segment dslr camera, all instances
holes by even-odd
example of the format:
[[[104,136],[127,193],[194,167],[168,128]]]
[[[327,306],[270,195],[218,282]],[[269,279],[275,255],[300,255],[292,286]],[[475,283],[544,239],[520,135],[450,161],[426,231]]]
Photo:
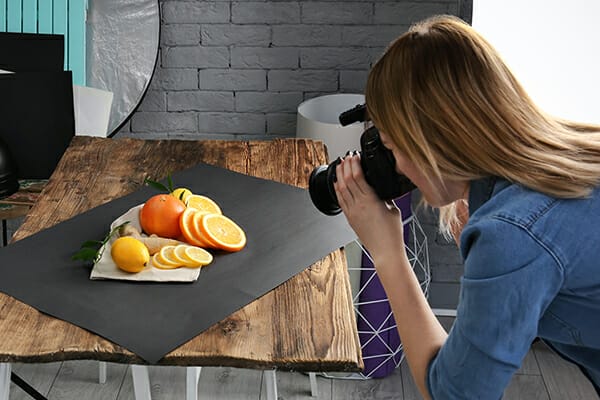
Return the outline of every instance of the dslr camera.
[[[391,151],[383,146],[377,128],[373,126],[364,131],[360,138],[360,160],[362,169],[367,182],[374,190],[380,199],[387,201],[392,200],[417,188],[406,176],[398,174],[395,170],[395,160]],[[311,199],[316,208],[326,215],[335,215],[341,212],[333,184],[336,179],[336,166],[342,161],[339,157],[329,164],[316,167],[312,172],[309,178],[309,191]],[[367,119],[366,104],[360,104],[340,114],[339,119],[341,125],[346,126],[355,122],[363,122]],[[353,153],[349,151],[347,155]]]

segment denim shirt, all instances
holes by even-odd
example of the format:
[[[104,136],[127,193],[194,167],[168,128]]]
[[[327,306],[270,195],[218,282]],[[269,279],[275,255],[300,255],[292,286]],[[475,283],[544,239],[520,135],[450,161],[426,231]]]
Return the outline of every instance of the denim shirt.
[[[471,182],[469,197],[470,218],[460,237],[460,252],[465,261],[457,317],[445,343],[428,366],[427,385],[433,399],[500,399],[513,374],[517,371],[535,338],[539,337],[565,358],[577,364],[598,390],[600,386],[600,189],[596,189],[590,197],[582,199],[557,199],[500,179],[490,178]]]

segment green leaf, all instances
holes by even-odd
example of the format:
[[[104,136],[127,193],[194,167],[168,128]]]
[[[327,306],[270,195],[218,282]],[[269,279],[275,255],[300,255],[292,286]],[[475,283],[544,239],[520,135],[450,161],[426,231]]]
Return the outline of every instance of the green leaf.
[[[96,248],[100,247],[103,243],[102,241],[92,240],[82,243],[81,248]]]
[[[154,188],[160,191],[163,191],[168,193],[172,193],[174,189],[173,181],[172,179],[170,171],[167,175],[167,185],[164,184],[160,182],[147,178],[144,181],[145,184]]]
[[[117,226],[110,231],[105,237],[102,241],[92,240],[84,242],[81,246],[80,250],[72,256],[72,260],[90,261],[94,262],[98,261],[101,257],[104,250],[104,246],[118,230],[125,225],[130,223],[130,221],[125,221],[125,222]]]
[[[170,173],[167,174],[167,178],[169,193],[173,192],[174,189],[173,184],[172,178]]]
[[[71,257],[73,261],[74,260],[90,261],[94,261],[97,255],[98,251],[98,250],[93,248],[87,247],[85,247],[81,249]]]
[[[171,192],[168,187],[161,183],[156,181],[154,181],[148,178],[147,177],[144,181],[145,184],[154,188],[160,191],[167,192],[165,193],[169,193]]]

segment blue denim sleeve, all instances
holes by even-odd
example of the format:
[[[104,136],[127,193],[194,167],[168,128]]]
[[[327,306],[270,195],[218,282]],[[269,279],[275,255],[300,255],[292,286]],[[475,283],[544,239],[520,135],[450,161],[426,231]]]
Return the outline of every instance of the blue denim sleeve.
[[[563,279],[563,270],[559,260],[550,248],[529,232],[526,227],[498,219],[486,219],[466,227],[461,238],[461,249],[465,258],[465,271],[461,283],[461,290],[456,320],[445,343],[429,365],[427,377],[427,386],[432,399],[500,399],[513,374],[519,367],[537,333],[539,319],[560,289]]]

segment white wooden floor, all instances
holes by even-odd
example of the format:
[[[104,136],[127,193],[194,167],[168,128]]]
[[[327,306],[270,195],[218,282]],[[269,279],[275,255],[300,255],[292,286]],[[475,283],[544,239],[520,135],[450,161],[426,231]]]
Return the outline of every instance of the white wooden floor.
[[[43,364],[13,364],[13,371],[51,400],[134,400],[130,368],[125,365],[109,363],[106,384],[98,384],[98,362],[85,360]],[[523,366],[514,377],[503,399],[518,400],[599,400],[591,385],[577,368],[558,357],[542,344],[534,344]],[[393,374],[383,379],[363,380],[333,379],[318,377],[318,400],[342,400],[398,399],[413,400],[421,399],[409,373],[405,362]],[[199,398],[209,400],[266,400],[261,371],[230,368],[215,367],[202,369],[199,385]],[[176,367],[150,367],[150,376],[153,400],[185,399],[185,369]],[[278,398],[285,400],[312,400],[308,376],[302,373],[281,371],[277,373]],[[10,400],[30,400],[29,396],[11,383]]]

